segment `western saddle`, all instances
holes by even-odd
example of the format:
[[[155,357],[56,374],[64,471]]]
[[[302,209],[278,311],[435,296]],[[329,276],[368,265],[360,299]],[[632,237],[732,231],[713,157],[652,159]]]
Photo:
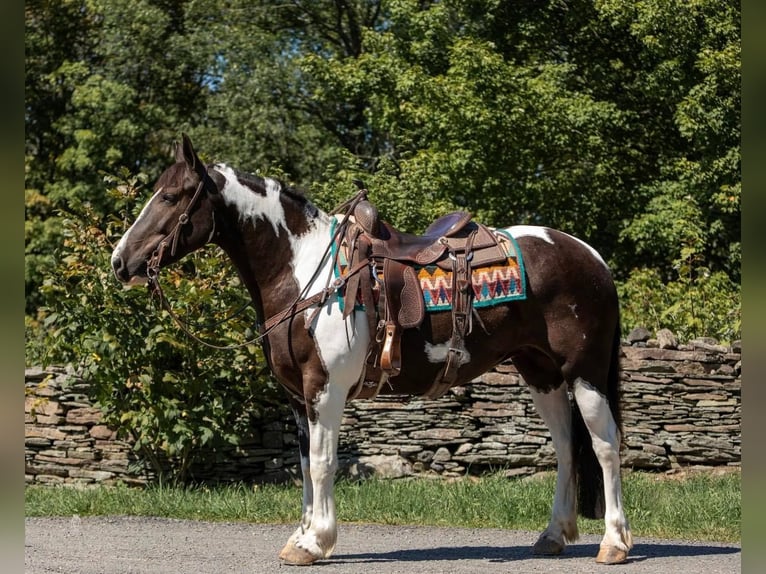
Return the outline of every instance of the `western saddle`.
[[[509,255],[498,236],[492,229],[471,220],[471,213],[457,210],[437,219],[420,235],[402,233],[380,218],[377,209],[367,198],[367,189],[358,181],[360,192],[352,201],[344,219],[347,223],[340,239],[348,261],[348,270],[358,270],[345,276],[344,318],[352,313],[360,300],[367,314],[371,337],[366,370],[351,397],[356,399],[364,386],[375,389],[371,396],[377,395],[384,383],[399,373],[401,368],[401,336],[403,330],[420,327],[425,315],[425,302],[418,275],[418,267],[435,265],[453,274],[451,298],[452,333],[448,342],[445,365],[424,395],[432,400],[441,396],[455,383],[460,365],[466,361],[465,337],[472,331],[473,306],[472,269],[505,261]]]

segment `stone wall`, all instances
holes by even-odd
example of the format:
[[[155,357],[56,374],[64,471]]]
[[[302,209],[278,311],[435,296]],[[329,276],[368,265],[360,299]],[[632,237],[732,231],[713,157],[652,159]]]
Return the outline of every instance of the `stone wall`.
[[[554,454],[547,430],[535,411],[528,391],[511,363],[502,364],[467,386],[457,387],[437,401],[391,397],[349,403],[344,414],[339,453],[343,472],[353,475],[378,474],[391,477],[431,474],[453,477],[502,469],[507,475],[528,474],[555,466]],[[741,345],[726,349],[707,339],[680,346],[652,339],[646,334],[623,346],[622,371],[624,432],[623,467],[658,470],[690,466],[740,465],[741,450]],[[129,443],[116,439],[115,433],[101,423],[100,413],[86,400],[87,382],[67,383],[63,370],[26,370],[26,479],[28,483],[111,483],[118,481],[141,484],[153,478],[134,456]],[[211,463],[192,470],[197,480],[280,480],[299,476],[296,431],[287,411],[267,415],[239,450],[209,457]]]
[[[74,483],[112,483],[119,480],[129,483],[144,483],[147,478],[142,466],[136,458],[128,442],[117,439],[115,432],[102,423],[101,411],[92,406],[87,394],[88,383],[78,380],[69,385],[67,373],[62,369],[53,368],[46,371],[33,368],[25,370],[25,474],[27,483],[33,482],[46,484],[67,482]]]

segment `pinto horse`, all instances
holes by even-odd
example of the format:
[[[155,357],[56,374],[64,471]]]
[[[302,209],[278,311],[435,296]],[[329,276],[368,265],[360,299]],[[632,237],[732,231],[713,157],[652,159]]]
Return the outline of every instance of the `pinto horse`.
[[[272,179],[246,174],[222,163],[203,165],[186,134],[176,149],[175,162],[160,175],[150,200],[114,249],[111,261],[117,279],[127,285],[152,283],[159,269],[210,243],[220,246],[232,260],[262,321],[281,316],[261,339],[268,364],[287,393],[298,427],[303,486],[302,521],[278,556],[289,564],[310,564],[332,554],[337,538],[334,491],[338,438],[344,406],[361,378],[371,335],[364,309],[344,315],[337,291],[298,311],[288,313],[297,303],[325,290],[334,268],[329,254],[331,230],[340,217],[322,212],[303,195]],[[466,355],[459,365],[455,385],[466,384],[504,360],[511,359],[528,386],[536,408],[549,429],[557,457],[557,479],[550,521],[532,548],[535,554],[556,555],[578,537],[576,514],[605,520],[605,531],[596,562],[611,564],[625,562],[633,541],[622,503],[620,464],[621,429],[619,399],[620,324],[616,290],[606,263],[592,247],[569,235],[549,228],[523,225],[506,228],[523,254],[527,298],[475,309],[483,326],[465,337]],[[452,327],[450,311],[428,312],[423,324],[402,334],[402,368],[379,392],[390,394],[424,394],[443,366]]]

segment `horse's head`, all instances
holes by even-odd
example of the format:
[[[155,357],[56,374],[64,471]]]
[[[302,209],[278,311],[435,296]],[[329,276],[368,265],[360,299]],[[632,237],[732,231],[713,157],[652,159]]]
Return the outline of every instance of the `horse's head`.
[[[214,203],[219,195],[219,190],[195,151],[189,138],[183,134],[183,142],[176,147],[176,162],[162,173],[154,187],[154,194],[144,207],[137,219],[120,240],[113,253],[111,262],[116,277],[122,282],[129,285],[146,283],[149,275],[157,272],[159,268],[172,263],[209,242],[215,233]]]

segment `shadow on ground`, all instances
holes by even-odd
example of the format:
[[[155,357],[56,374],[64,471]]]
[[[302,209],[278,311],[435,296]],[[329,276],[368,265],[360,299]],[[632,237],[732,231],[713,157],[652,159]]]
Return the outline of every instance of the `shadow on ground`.
[[[599,549],[598,544],[575,544],[568,547],[562,555],[555,557],[534,557],[528,546],[518,547],[497,547],[475,546],[442,547],[418,549],[406,549],[389,552],[373,553],[343,554],[331,557],[326,563],[342,564],[347,562],[362,563],[373,563],[394,561],[411,562],[442,560],[485,560],[491,562],[510,562],[538,558],[542,560],[556,560],[579,559],[591,557],[595,558]],[[649,559],[695,557],[734,554],[742,552],[739,547],[728,547],[697,545],[682,545],[671,543],[637,543],[631,551],[628,563],[639,562]]]

